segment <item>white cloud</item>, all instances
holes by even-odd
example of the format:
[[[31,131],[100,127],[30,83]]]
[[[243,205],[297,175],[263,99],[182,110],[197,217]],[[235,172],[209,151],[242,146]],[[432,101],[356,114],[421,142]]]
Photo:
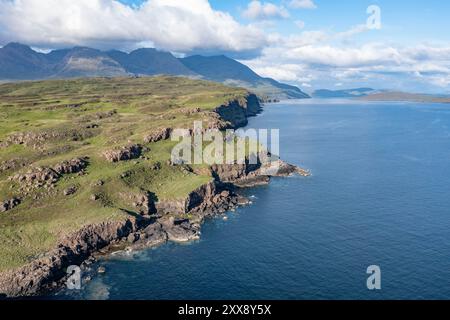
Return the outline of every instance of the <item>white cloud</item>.
[[[290,16],[288,11],[282,6],[278,6],[272,3],[267,2],[267,3],[254,0],[249,3],[247,8],[243,11],[242,15],[246,18],[253,20],[261,19],[263,20],[272,19],[287,18]]]
[[[301,20],[297,20],[294,22],[296,26],[300,29],[303,29],[305,26],[305,22]]]
[[[440,45],[426,44],[407,47],[399,45],[382,43],[348,44],[343,45],[342,40],[346,40],[367,30],[364,26],[357,26],[346,31],[332,34],[322,31],[306,31],[297,35],[272,37],[269,45],[263,51],[261,56],[244,62],[260,74],[307,88],[311,85],[315,88],[334,87],[339,86],[345,88],[368,86],[380,89],[384,88],[399,90],[425,92],[439,92],[450,89],[450,45]]]
[[[289,6],[292,8],[297,9],[313,9],[317,8],[317,7],[313,1],[314,0],[292,0],[289,2]]]
[[[100,47],[111,47],[136,46],[143,43],[163,49],[182,52],[201,49],[232,51],[259,50],[266,42],[266,36],[258,27],[239,24],[230,14],[213,9],[207,0],[148,0],[138,7],[130,7],[114,0],[0,0],[0,42],[18,41],[33,45],[54,46],[79,45],[90,45]]]

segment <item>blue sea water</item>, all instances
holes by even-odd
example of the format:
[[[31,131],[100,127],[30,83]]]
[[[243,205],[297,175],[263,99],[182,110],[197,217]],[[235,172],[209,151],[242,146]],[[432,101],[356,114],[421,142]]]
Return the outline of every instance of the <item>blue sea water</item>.
[[[310,169],[313,175],[307,178],[295,177],[274,179],[270,185],[245,191],[253,200],[253,205],[228,214],[229,220],[215,219],[207,222],[202,228],[202,240],[186,245],[169,244],[130,255],[119,255],[100,262],[108,272],[96,277],[79,292],[66,293],[58,298],[80,299],[422,299],[427,298],[450,299],[450,106],[441,104],[387,103],[368,103],[337,100],[309,100],[267,105],[261,115],[250,120],[249,128],[280,128],[281,157],[289,162]],[[382,290],[368,291],[366,268],[377,264],[381,268]]]

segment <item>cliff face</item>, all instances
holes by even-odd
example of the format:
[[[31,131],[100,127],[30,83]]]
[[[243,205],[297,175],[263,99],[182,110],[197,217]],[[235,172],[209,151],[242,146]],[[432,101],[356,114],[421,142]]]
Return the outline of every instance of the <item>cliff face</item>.
[[[222,119],[230,123],[232,128],[237,128],[245,126],[248,124],[248,117],[255,116],[262,112],[262,108],[256,95],[250,94],[244,99],[234,100],[225,105],[220,106],[214,110],[220,117]]]
[[[31,296],[41,294],[58,286],[57,281],[63,278],[66,274],[65,269],[71,265],[79,265],[93,253],[107,246],[118,239],[126,237],[131,233],[141,227],[142,221],[130,218],[123,221],[117,222],[106,222],[96,225],[87,226],[78,232],[62,240],[59,246],[42,257],[23,267],[9,272],[3,273],[0,278],[0,291],[10,297]]]

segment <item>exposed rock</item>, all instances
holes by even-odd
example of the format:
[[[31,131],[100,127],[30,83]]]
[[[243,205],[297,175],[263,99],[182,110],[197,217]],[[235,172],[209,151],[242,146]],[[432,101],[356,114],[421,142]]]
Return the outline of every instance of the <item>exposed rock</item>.
[[[172,132],[172,128],[160,128],[147,135],[144,139],[144,142],[147,143],[154,143],[159,141],[166,140],[170,138]]]
[[[80,128],[72,128],[68,129],[62,128],[57,129],[51,129],[38,131],[22,132],[16,133],[9,136],[6,141],[6,145],[18,144],[22,144],[28,147],[36,149],[41,149],[42,145],[48,141],[55,140],[60,140],[81,141],[85,139],[94,136],[92,132],[88,130],[84,130]]]
[[[160,162],[155,162],[157,163],[153,164],[151,168],[156,171],[157,170],[161,170],[162,166]]]
[[[154,222],[145,228],[140,234],[140,238],[138,242],[138,245],[142,247],[155,246],[163,243],[167,241],[168,239],[167,233],[164,230],[162,224],[158,222]]]
[[[294,165],[292,165],[281,160],[269,162],[261,166],[257,174],[262,175],[275,176],[280,177],[284,177],[293,175],[297,174],[301,176],[310,176],[310,173],[306,170]]]
[[[26,161],[25,161],[21,159],[9,159],[11,160],[7,160],[0,163],[0,173],[5,171],[19,169],[17,168],[23,167],[27,164]]]
[[[217,164],[211,166],[211,170],[216,180],[224,182],[235,182],[241,179],[245,178],[252,172],[256,171],[261,167],[261,163],[258,159],[255,161],[251,161],[247,158],[243,164],[221,164],[217,165]]]
[[[57,182],[60,176],[55,170],[49,168],[41,167],[34,167],[29,170],[24,174],[18,174],[10,178],[10,180],[15,181],[22,185],[22,186],[26,186],[30,187],[37,188],[50,185]]]
[[[262,111],[262,109],[257,96],[253,94],[249,94],[245,99],[239,100],[233,100],[228,103],[221,106],[215,109],[215,112],[219,114],[222,120],[224,120],[230,123],[230,127],[235,128],[242,127],[248,124],[248,117],[256,115]]]
[[[169,241],[180,242],[188,242],[194,240],[199,240],[199,232],[200,226],[196,224],[192,224],[187,220],[176,221],[172,216],[171,218],[161,221],[162,226],[167,234]]]
[[[10,297],[31,296],[42,295],[50,290],[54,289],[54,283],[63,280],[66,275],[65,268],[71,265],[79,265],[92,254],[120,239],[126,238],[131,233],[135,232],[144,221],[131,218],[125,220],[116,222],[106,222],[96,225],[91,225],[83,228],[74,234],[61,240],[58,247],[23,267],[9,271],[0,274],[0,292]]]
[[[86,168],[88,164],[86,156],[85,158],[77,158],[60,163],[53,167],[53,170],[57,172],[57,173],[61,175],[64,174],[69,174],[78,173]]]
[[[94,115],[95,119],[100,120],[107,118],[110,118],[117,114],[117,110],[110,110],[112,111],[103,112],[99,112]]]
[[[67,161],[65,161],[56,165],[56,166],[52,168],[40,167],[35,167],[31,168],[24,174],[17,174],[9,179],[12,181],[17,181],[22,187],[29,188],[33,188],[48,187],[57,182],[60,177],[64,174],[75,173],[79,173],[86,168],[88,164],[86,158],[78,158]]]
[[[74,186],[72,186],[64,190],[64,192],[63,192],[65,196],[67,196],[75,194],[77,192],[77,188]]]
[[[187,207],[188,206],[186,198],[185,200],[180,200],[162,201],[158,201],[155,205],[156,211],[159,215],[174,214],[185,214],[188,212]]]
[[[102,266],[100,266],[97,270],[97,271],[99,274],[103,274],[106,273],[106,268]]]
[[[138,233],[134,233],[130,234],[127,238],[127,242],[132,243],[132,244],[136,242],[140,239],[140,234]]]
[[[17,198],[13,198],[2,202],[0,202],[0,213],[2,213],[10,210],[17,206],[21,203],[21,200]]]
[[[248,188],[267,185],[270,183],[270,176],[254,174],[250,174],[245,177],[232,183],[234,184],[234,185],[241,188]]]
[[[177,113],[185,115],[190,115],[200,113],[202,110],[200,108],[196,107],[197,108],[185,108],[176,110],[176,114]]]
[[[99,181],[95,182],[94,186],[103,186],[104,185],[104,181],[100,180],[97,180]]]
[[[146,192],[142,192],[137,194],[133,193],[120,193],[122,198],[129,203],[132,203],[133,205],[141,215],[150,215],[156,213],[157,211],[155,207],[154,200],[154,195],[150,193]]]
[[[142,150],[142,146],[137,144],[133,145],[131,145],[122,147],[118,149],[110,150],[104,152],[103,155],[108,161],[112,162],[116,162],[129,160],[139,158],[141,154]]]

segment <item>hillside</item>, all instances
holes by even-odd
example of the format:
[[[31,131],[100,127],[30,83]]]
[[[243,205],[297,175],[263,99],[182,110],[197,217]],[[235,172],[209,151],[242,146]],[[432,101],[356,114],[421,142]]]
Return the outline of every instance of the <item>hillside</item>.
[[[177,59],[170,53],[159,51],[155,49],[138,49],[128,54],[120,51],[113,51],[107,52],[108,56],[109,56],[120,64],[127,72],[139,75],[160,75],[158,74],[174,75],[195,76],[195,73],[187,68]]]
[[[309,96],[296,87],[280,83],[272,79],[261,77],[248,67],[236,61],[225,56],[220,56],[206,57],[197,55],[181,59],[180,60],[184,65],[206,79],[224,83],[228,85],[238,86],[246,88],[262,96],[266,95],[270,97],[274,97],[280,99],[298,99],[309,98]]]
[[[138,199],[150,193],[160,203],[184,198],[192,191],[212,179],[208,172],[196,174],[180,166],[169,166],[170,150],[177,143],[162,138],[157,143],[157,134],[161,128],[191,128],[194,120],[203,119],[205,125],[222,125],[212,109],[237,99],[244,101],[249,96],[245,90],[229,88],[215,83],[168,77],[134,78],[43,81],[0,85],[0,212],[0,271],[20,266],[55,245],[59,238],[89,224],[126,218],[130,213],[137,214],[147,206]],[[110,161],[122,153],[124,160],[128,154],[133,161]],[[146,138],[156,134],[154,139]]]

